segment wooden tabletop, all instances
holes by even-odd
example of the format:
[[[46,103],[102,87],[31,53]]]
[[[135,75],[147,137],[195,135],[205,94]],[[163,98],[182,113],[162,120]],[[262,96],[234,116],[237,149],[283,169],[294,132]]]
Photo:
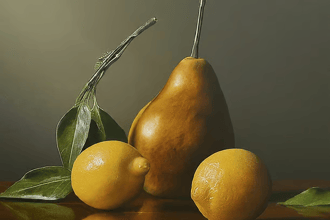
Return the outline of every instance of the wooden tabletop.
[[[103,211],[92,208],[82,203],[72,192],[67,198],[57,202],[32,202],[24,200],[0,200],[0,220],[7,220],[82,220],[159,220],[205,220],[191,200],[181,200],[161,199],[153,197],[143,192],[139,198],[120,210],[110,211]],[[270,219],[274,220],[287,219],[293,220],[310,219],[330,219],[330,206],[302,207],[288,207],[275,204],[280,201],[284,201],[289,198],[305,190],[310,187],[317,186],[323,188],[330,188],[330,181],[322,180],[282,180],[280,181],[273,181],[273,193],[266,210],[258,219]],[[4,191],[14,182],[0,182],[0,192]]]

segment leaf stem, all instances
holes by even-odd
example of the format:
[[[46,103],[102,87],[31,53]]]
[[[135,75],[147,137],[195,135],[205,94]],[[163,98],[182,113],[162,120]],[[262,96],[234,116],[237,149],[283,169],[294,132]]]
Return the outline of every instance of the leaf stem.
[[[141,26],[136,30],[127,38],[123,41],[121,43],[117,48],[106,56],[106,57],[102,58],[102,63],[84,87],[77,99],[75,104],[78,104],[83,101],[84,98],[86,93],[94,90],[100,80],[103,76],[106,70],[115,62],[119,59],[125,50],[132,40],[142,33],[144,31],[153,25],[157,22],[157,18],[150,18],[145,24]]]
[[[192,50],[191,57],[196,58],[198,58],[198,49],[200,38],[202,25],[204,9],[206,1],[207,0],[200,0],[199,14],[198,16],[197,27],[196,29],[194,42]]]
[[[126,39],[113,51],[103,59],[103,62],[98,69],[94,74],[90,80],[89,82],[93,81],[93,79],[97,77],[98,74],[104,70],[104,71],[108,69],[114,62],[118,60],[124,51],[133,39],[139,35],[144,31],[154,24],[156,23],[157,19],[155,18],[150,18],[145,24],[141,26],[135,31]]]

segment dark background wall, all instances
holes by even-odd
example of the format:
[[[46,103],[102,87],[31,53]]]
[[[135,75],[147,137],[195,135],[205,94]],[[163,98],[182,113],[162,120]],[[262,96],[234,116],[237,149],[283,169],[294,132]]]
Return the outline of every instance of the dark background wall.
[[[98,87],[98,102],[127,132],[136,114],[165,84],[171,72],[181,59],[190,55],[195,30],[199,0],[166,1],[144,0],[68,1],[17,0],[0,2],[0,180],[17,180],[31,169],[49,165],[61,165],[55,141],[55,129],[58,121],[72,106],[81,89],[93,73],[94,63],[103,53],[114,48],[138,27],[155,15],[159,22],[134,40],[120,59],[107,72]],[[209,0],[206,6],[200,46],[200,55],[211,63],[218,77],[229,107],[236,135],[237,147],[253,151],[263,159],[268,166],[273,179],[304,179],[308,178],[330,179],[330,116],[330,87],[330,0],[320,0],[218,1]]]

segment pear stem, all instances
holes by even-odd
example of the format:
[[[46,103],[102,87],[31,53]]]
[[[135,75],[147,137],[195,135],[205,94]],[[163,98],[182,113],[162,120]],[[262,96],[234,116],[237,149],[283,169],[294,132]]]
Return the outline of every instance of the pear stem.
[[[203,18],[204,8],[206,1],[207,0],[200,0],[199,14],[198,17],[197,26],[195,36],[194,42],[192,50],[191,57],[196,58],[198,58],[198,48],[200,39],[202,24]]]

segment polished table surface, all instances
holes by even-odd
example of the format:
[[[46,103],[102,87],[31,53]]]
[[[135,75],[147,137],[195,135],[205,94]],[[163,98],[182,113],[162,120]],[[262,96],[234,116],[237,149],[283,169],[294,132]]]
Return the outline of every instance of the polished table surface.
[[[138,198],[125,207],[118,210],[108,211],[97,210],[88,206],[83,203],[72,193],[62,200],[57,202],[34,202],[23,200],[0,200],[0,219],[13,220],[81,220],[137,220],[164,220],[168,219],[173,220],[205,220],[191,200],[176,200],[155,198],[143,192]],[[280,180],[278,181],[273,181],[273,193],[266,210],[258,219],[270,219],[274,220],[287,219],[330,219],[330,206],[302,207],[288,207],[276,204],[277,202],[286,200],[310,187],[317,186],[323,188],[330,188],[330,181],[324,180]],[[0,192],[4,191],[14,182],[0,182]]]

